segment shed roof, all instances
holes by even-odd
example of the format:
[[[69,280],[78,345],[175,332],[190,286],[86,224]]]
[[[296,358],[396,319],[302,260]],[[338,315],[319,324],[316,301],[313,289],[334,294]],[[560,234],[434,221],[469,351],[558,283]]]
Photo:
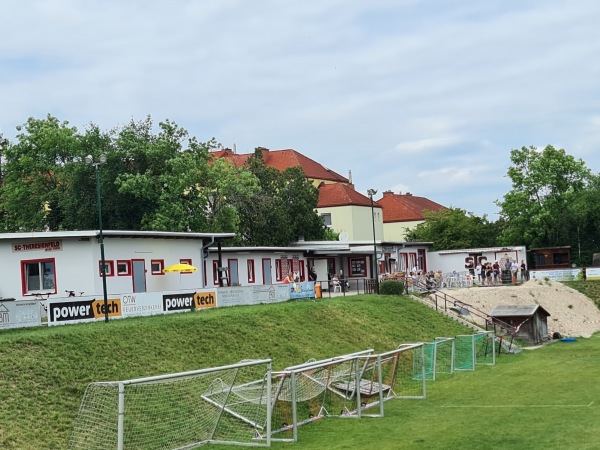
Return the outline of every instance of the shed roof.
[[[493,317],[524,317],[533,316],[537,311],[550,317],[550,313],[545,310],[544,308],[539,305],[497,305],[492,311],[490,315]]]

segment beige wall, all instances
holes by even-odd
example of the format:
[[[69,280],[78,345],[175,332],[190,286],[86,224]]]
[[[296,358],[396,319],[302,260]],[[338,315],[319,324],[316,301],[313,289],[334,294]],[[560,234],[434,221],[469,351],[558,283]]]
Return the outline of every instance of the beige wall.
[[[373,240],[373,220],[370,206],[339,206],[337,207],[318,208],[317,211],[320,215],[327,213],[331,214],[331,228],[337,232],[346,232],[350,241]],[[374,208],[376,240],[381,241],[384,236],[381,208]]]
[[[408,230],[416,228],[417,224],[424,223],[424,221],[408,221],[406,222],[397,222],[387,223],[383,224],[384,240],[389,242],[396,241],[404,241],[406,237],[406,233]]]

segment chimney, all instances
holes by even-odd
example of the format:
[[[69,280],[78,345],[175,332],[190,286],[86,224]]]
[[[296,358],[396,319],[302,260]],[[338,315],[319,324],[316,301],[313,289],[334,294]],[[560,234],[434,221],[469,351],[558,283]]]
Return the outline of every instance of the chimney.
[[[388,191],[384,191],[383,194],[384,198],[386,196],[394,195],[393,191],[389,190]]]
[[[234,142],[233,147],[233,154],[236,154],[237,152],[236,145]]]
[[[352,173],[350,169],[348,172],[348,176],[349,184],[352,185],[353,185],[352,178]]]

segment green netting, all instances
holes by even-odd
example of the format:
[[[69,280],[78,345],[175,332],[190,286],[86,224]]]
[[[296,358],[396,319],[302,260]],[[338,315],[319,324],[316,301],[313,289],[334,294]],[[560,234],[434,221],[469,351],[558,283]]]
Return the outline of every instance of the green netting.
[[[483,333],[479,333],[474,336],[475,346],[476,364],[495,365],[495,335],[491,332],[487,332]]]
[[[460,335],[455,338],[454,368],[457,371],[471,371],[475,370],[475,354],[474,335]]]

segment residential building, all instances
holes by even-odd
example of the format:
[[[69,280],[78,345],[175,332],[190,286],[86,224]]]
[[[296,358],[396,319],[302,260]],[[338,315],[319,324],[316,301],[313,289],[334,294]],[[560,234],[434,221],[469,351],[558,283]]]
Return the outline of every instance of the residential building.
[[[383,209],[383,227],[384,239],[387,241],[401,241],[405,240],[407,231],[413,229],[419,224],[425,222],[425,213],[428,211],[437,212],[447,208],[435,202],[423,197],[415,196],[410,193],[402,194],[396,194],[391,191],[385,191],[382,198],[375,202]]]

